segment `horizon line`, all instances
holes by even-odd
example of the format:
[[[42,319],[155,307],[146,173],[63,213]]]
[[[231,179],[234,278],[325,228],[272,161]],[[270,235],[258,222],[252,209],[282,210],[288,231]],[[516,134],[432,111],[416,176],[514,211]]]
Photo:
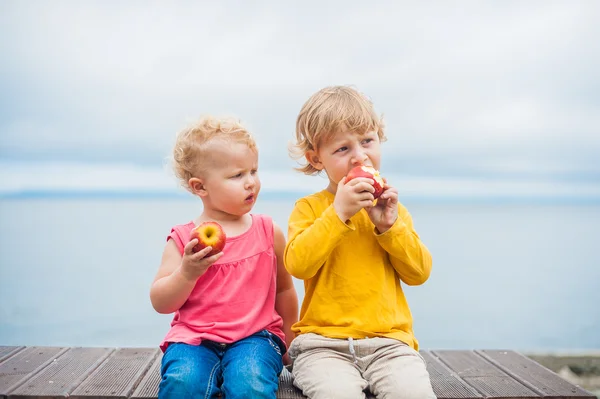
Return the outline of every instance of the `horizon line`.
[[[162,190],[132,190],[106,189],[92,190],[88,189],[78,190],[47,190],[25,190],[6,192],[0,192],[0,200],[71,199],[145,199],[150,200],[155,199],[194,200],[190,193]],[[577,196],[561,195],[524,195],[520,194],[506,195],[479,194],[475,195],[459,194],[455,195],[399,195],[400,202],[447,203],[511,203],[564,204],[600,204],[600,196],[587,196],[581,195]],[[287,199],[294,200],[314,193],[314,191],[304,190],[298,190],[288,191],[263,189],[260,196],[268,200],[279,199]]]

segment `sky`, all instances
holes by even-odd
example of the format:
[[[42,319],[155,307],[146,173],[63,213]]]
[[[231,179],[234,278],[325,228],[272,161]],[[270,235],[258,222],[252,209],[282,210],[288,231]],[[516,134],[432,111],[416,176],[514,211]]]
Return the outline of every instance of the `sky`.
[[[388,139],[383,145],[382,174],[399,189],[400,195],[423,197],[562,197],[600,200],[600,1],[477,1],[371,2],[357,1],[252,2],[48,1],[1,1],[0,7],[0,196],[33,191],[111,191],[174,192],[179,190],[167,164],[176,132],[204,114],[236,116],[246,124],[258,140],[263,191],[314,190],[325,187],[325,179],[303,176],[293,170],[295,163],[286,149],[294,134],[296,115],[312,93],[328,85],[352,85],[370,97],[385,122]]]

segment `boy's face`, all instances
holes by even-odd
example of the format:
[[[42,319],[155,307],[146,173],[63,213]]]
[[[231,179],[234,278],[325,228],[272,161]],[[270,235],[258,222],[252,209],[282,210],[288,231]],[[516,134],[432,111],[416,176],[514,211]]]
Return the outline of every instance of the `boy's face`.
[[[369,132],[362,135],[353,132],[343,131],[338,133],[326,142],[322,143],[316,151],[311,151],[307,152],[306,157],[309,163],[318,170],[325,170],[329,178],[329,185],[328,190],[335,193],[339,182],[342,178],[346,176],[350,169],[358,165],[367,165],[379,170],[381,153],[380,146],[380,141],[376,132]]]

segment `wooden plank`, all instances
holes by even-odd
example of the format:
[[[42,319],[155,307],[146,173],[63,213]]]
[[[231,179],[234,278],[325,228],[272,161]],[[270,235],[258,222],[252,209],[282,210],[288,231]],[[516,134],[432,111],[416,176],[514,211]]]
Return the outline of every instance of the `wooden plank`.
[[[158,386],[160,382],[160,370],[162,357],[162,353],[156,359],[134,392],[130,397],[132,399],[156,399],[158,394]],[[278,388],[277,397],[279,399],[305,399],[306,397],[302,394],[300,390],[293,385],[293,381],[291,373],[285,368],[284,368],[280,376],[280,383]]]
[[[162,356],[162,351],[161,353],[159,349],[159,354],[156,358],[144,377],[131,396],[131,399],[156,399],[158,395],[158,387],[161,379],[160,372]]]
[[[155,348],[100,348],[18,347],[0,346],[0,382],[0,398],[105,398],[156,399],[158,392],[162,352]],[[476,351],[420,351],[425,359],[437,399],[504,398],[569,398],[573,399],[594,398],[592,394],[568,382],[531,359],[512,351],[480,350]],[[285,368],[280,377],[280,383],[277,395],[278,399],[305,399],[304,395],[293,384],[291,373]]]
[[[66,351],[68,348],[56,347],[29,347],[19,351],[6,351],[6,353],[14,353],[14,356],[6,356],[6,360],[0,364],[0,395],[5,397],[13,390],[23,383],[39,369],[51,362],[58,356]]]
[[[306,397],[298,388],[293,385],[293,380],[292,375],[288,369],[284,367],[279,380],[280,381],[277,393],[277,399],[305,399]]]
[[[100,399],[108,397],[125,399],[129,397],[157,356],[160,351],[158,348],[121,348],[114,352],[96,369],[71,393],[70,397],[74,399]]]
[[[427,367],[435,394],[438,399],[471,398],[481,398],[482,396],[478,393],[465,382],[460,379],[457,374],[453,373],[449,368],[439,361],[434,355],[427,351],[420,351],[420,353],[426,361]]]
[[[52,361],[44,367],[39,370],[29,379],[8,394],[8,398],[65,398],[95,369],[115,350],[111,348],[71,348]]]
[[[160,382],[160,370],[162,355],[158,356],[134,392],[130,397],[132,399],[156,399],[158,394],[158,386]],[[287,368],[284,368],[280,376],[280,382],[277,393],[277,398],[280,399],[307,399],[298,388],[293,385],[293,380],[292,375]]]
[[[474,352],[470,351],[433,351],[432,353],[437,357],[463,380],[480,393],[487,398],[537,398],[541,397],[540,395],[514,379],[503,371]]]
[[[22,346],[0,346],[0,363],[2,362],[9,357],[13,355],[17,352],[22,350],[26,347]]]
[[[492,350],[481,350],[476,352],[492,363],[530,388],[539,392],[545,397],[552,398],[595,398],[596,396],[570,383],[551,371],[532,360],[518,353],[512,351]]]

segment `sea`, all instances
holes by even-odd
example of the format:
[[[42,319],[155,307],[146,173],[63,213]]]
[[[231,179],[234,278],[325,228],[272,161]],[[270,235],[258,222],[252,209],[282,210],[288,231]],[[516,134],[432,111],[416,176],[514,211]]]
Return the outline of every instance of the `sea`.
[[[414,331],[422,349],[509,349],[530,352],[570,352],[600,350],[600,203],[551,203],[491,201],[415,201],[404,202],[412,215],[416,230],[433,255],[433,269],[429,280],[421,286],[404,287],[414,319]],[[166,237],[173,225],[190,221],[202,211],[201,203],[194,198],[65,196],[35,197],[28,198],[0,198],[0,345],[156,347],[167,332],[173,315],[156,314],[149,302],[149,289],[159,265]],[[294,201],[290,198],[266,195],[260,198],[253,212],[269,214],[285,230]],[[304,296],[302,280],[293,280],[300,302]]]

